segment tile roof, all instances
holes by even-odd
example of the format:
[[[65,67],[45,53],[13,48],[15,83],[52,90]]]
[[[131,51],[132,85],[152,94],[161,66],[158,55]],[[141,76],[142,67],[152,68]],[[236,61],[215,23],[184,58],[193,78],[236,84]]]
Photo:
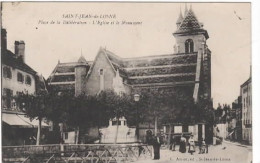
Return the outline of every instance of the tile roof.
[[[101,54],[106,56],[114,70],[119,71],[119,75],[124,79],[124,83],[129,85],[136,86],[168,85],[183,84],[194,84],[195,82],[197,66],[200,63],[197,63],[198,59],[198,53],[196,52],[187,54],[185,53],[172,54],[149,56],[133,58],[122,58],[107,50],[101,48]],[[71,82],[75,81],[74,67],[78,65],[78,61],[73,63],[59,63],[56,67],[51,78],[52,83],[58,83],[66,85],[66,82]],[[95,65],[92,62],[88,75],[91,74],[91,68]],[[69,84],[74,85],[74,82]]]
[[[52,73],[48,79],[48,83],[63,82],[71,82],[75,81],[75,67],[77,66],[84,65],[88,67],[93,63],[89,61],[88,61],[82,56],[79,57],[78,62],[60,63],[60,62],[58,63]]]
[[[192,30],[201,29],[201,27],[193,11],[191,10],[189,10],[187,14],[183,20],[178,30],[181,31],[187,31]]]
[[[195,82],[196,71],[197,61],[197,53],[183,54],[169,54],[165,55],[151,56],[132,58],[121,58],[109,51],[103,49],[115,70],[119,70],[120,76],[126,79],[126,83],[130,85],[152,84],[161,83],[170,83],[191,82]]]
[[[17,58],[15,54],[8,50],[4,50],[6,51],[3,51],[2,56],[1,54],[2,64],[6,64],[7,65],[18,69],[25,72],[29,73],[33,75],[36,75],[36,71],[34,70],[20,59],[21,58]]]
[[[203,29],[203,27],[196,17],[192,9],[188,10],[186,14],[185,14],[183,19],[181,23],[179,22],[178,21],[182,18],[177,19],[179,20],[177,21],[180,25],[179,26],[174,34],[187,33],[189,34],[194,33],[201,33],[205,35],[206,39],[210,38],[209,37],[207,31]]]

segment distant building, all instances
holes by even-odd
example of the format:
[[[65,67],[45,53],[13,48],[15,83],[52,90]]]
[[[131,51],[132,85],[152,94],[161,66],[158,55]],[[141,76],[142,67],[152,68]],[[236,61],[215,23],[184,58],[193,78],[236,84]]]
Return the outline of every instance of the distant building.
[[[233,133],[234,140],[241,141],[242,139],[242,98],[240,95],[232,104],[232,110],[236,111],[235,112],[235,114],[234,118],[236,121],[235,129],[234,131],[234,135]]]
[[[2,105],[3,137],[3,145],[13,145],[24,144],[24,141],[29,138],[28,134],[32,134],[33,128],[37,128],[38,124],[38,120],[34,120],[32,121],[27,117],[25,115],[16,104],[15,97],[16,96],[22,93],[35,94],[42,89],[46,89],[44,83],[44,79],[40,76],[29,66],[25,62],[25,45],[24,41],[15,41],[14,46],[14,53],[7,49],[7,33],[5,29],[2,29],[1,32],[1,59],[2,65],[1,63],[2,74],[1,78],[2,82]],[[46,127],[46,123],[42,125]]]
[[[247,81],[242,84],[240,88],[241,88],[242,107],[242,140],[246,141],[250,144],[252,144],[252,88],[251,76]]]
[[[58,93],[72,91],[74,95],[85,94],[94,95],[104,90],[113,90],[118,94],[122,93],[131,94],[157,91],[164,92],[178,91],[186,96],[192,97],[197,102],[200,98],[211,99],[211,52],[207,46],[206,42],[209,37],[207,30],[203,29],[203,24],[198,21],[192,9],[190,8],[185,10],[184,18],[181,12],[176,23],[177,29],[173,34],[176,40],[176,44],[174,46],[174,54],[169,54],[130,58],[122,58],[104,48],[101,47],[94,61],[92,62],[87,61],[81,56],[78,62],[64,63],[58,63],[48,79],[48,82],[52,89]],[[204,124],[198,124],[200,125],[195,127],[191,130],[199,130],[201,133],[205,128]],[[184,129],[185,130],[190,127],[185,126]],[[201,137],[205,137],[205,135],[200,134]]]
[[[47,81],[49,86],[50,91],[52,91],[58,93],[68,93],[73,95],[77,95],[81,94],[84,89],[85,91],[86,76],[90,67],[92,64],[92,62],[86,61],[84,57],[82,55],[78,60],[78,62],[60,63],[59,61],[58,63],[51,74]]]

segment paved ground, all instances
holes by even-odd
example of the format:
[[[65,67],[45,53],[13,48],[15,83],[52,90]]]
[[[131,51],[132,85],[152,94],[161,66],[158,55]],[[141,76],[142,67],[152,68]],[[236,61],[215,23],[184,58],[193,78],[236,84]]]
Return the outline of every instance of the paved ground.
[[[207,154],[198,154],[199,150],[197,147],[196,152],[193,156],[188,153],[181,153],[178,151],[161,150],[161,159],[159,160],[151,160],[153,159],[145,160],[140,160],[135,163],[173,163],[171,162],[178,163],[190,163],[194,162],[199,163],[220,163],[218,162],[225,163],[251,163],[252,157],[252,146],[248,146],[242,145],[238,143],[233,143],[225,141],[222,145],[212,146],[209,147],[209,153]]]

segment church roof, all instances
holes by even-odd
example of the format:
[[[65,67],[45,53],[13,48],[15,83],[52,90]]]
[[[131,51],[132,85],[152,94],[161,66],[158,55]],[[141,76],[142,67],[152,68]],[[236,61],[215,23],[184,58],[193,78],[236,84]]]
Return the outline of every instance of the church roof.
[[[179,29],[177,30],[183,31],[187,31],[192,30],[201,29],[201,27],[193,11],[190,9],[185,17],[182,22]]]
[[[196,17],[192,9],[188,10],[178,28],[174,34],[183,34],[187,33],[188,34],[197,33],[195,34],[200,33],[201,33],[205,35],[206,39],[210,38],[209,37],[207,31],[203,29],[203,26],[202,28],[201,24]],[[180,19],[179,17],[178,21]]]
[[[109,51],[105,50],[105,53],[110,61],[114,69],[119,71],[120,76],[126,79],[127,84],[135,86],[149,85],[158,84],[168,84],[172,85],[178,83],[194,83],[195,81],[197,61],[197,53],[185,54],[186,53],[180,54],[171,54],[150,56],[131,58],[121,58],[113,53]]]
[[[86,61],[86,60],[82,55],[78,60],[78,62],[76,62],[60,63],[59,61],[52,73],[47,80],[48,83],[51,90],[60,91],[69,91],[74,92],[75,88],[75,67],[85,65],[87,69],[88,68],[89,68],[92,63],[91,61]]]
[[[85,58],[84,59],[84,55],[83,57],[82,54],[78,60],[79,63],[86,63],[87,62]]]

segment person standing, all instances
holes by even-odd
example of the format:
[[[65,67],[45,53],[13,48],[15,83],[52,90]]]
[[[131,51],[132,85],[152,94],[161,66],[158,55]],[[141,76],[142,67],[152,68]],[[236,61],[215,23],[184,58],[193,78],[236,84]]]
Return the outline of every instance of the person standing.
[[[186,153],[186,139],[183,135],[182,133],[180,140],[180,146],[179,151],[182,153]]]
[[[195,142],[193,138],[193,135],[191,135],[189,141],[189,148],[188,152],[191,153],[192,156],[195,151]]]
[[[156,136],[154,136],[153,141],[154,156],[154,160],[159,160],[160,158],[160,148],[162,141],[159,135],[159,134]]]
[[[208,146],[203,138],[201,140],[200,146],[200,150],[199,154],[208,153]]]
[[[170,140],[170,150],[175,151],[176,141],[176,136],[172,135],[171,139]]]

